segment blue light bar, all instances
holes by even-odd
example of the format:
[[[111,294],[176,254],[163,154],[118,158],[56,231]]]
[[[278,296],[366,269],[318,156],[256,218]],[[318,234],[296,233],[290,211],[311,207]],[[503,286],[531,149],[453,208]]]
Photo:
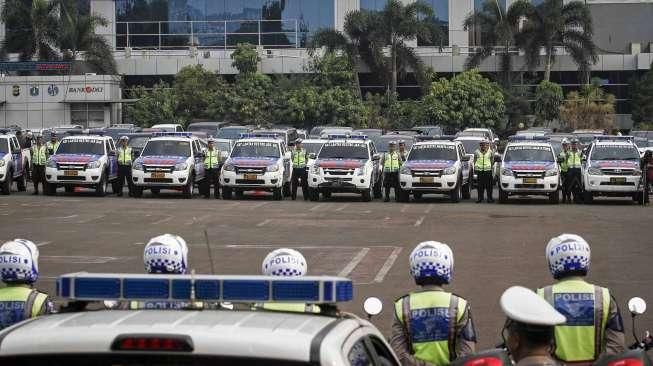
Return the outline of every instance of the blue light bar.
[[[632,136],[620,136],[602,135],[598,135],[594,137],[596,141],[604,141],[625,142],[630,142],[634,141],[634,137]]]
[[[154,132],[152,137],[185,137],[189,138],[193,136],[191,132]]]
[[[321,304],[351,301],[353,297],[353,285],[350,279],[339,277],[319,276],[289,277],[214,275],[170,275],[94,273],[80,272],[61,275],[57,280],[57,295],[70,301],[100,301],[109,300],[122,301],[141,300],[164,301],[187,301],[196,300],[200,301],[263,302],[291,302]],[[196,298],[191,299],[191,288],[194,284]]]
[[[368,138],[368,136],[366,135],[351,135],[350,134],[349,139],[356,140],[367,140]]]
[[[524,135],[514,135],[509,137],[508,139],[510,142],[521,141],[542,141],[547,142],[550,140],[549,137],[540,135],[531,135],[528,134]]]

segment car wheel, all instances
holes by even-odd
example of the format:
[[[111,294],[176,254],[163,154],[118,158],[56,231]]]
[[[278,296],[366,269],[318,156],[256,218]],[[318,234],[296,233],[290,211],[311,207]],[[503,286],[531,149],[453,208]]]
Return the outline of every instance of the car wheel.
[[[26,191],[26,181],[25,172],[23,172],[23,174],[16,180],[17,188],[18,191],[22,192]]]
[[[504,204],[508,202],[508,193],[505,191],[499,186],[499,203]]]
[[[456,186],[450,192],[450,198],[451,202],[456,203],[458,203],[460,200],[461,196],[461,192],[462,188],[461,189],[461,184],[460,179],[456,184]]]
[[[412,196],[416,199],[414,200],[421,200],[423,197],[423,193],[421,192],[416,192],[412,194],[414,195]]]
[[[232,199],[232,188],[230,187],[224,187],[223,185],[222,193],[222,197],[224,200],[228,200]]]
[[[313,188],[309,188],[308,191],[309,199],[312,201],[319,201],[319,192],[318,190]]]
[[[160,188],[152,188],[150,189],[151,193],[155,196],[158,196],[160,193]]]
[[[194,175],[190,174],[189,180],[187,184],[184,188],[183,190],[183,194],[184,198],[189,199],[193,197],[195,185],[194,182]]]
[[[142,197],[143,193],[143,187],[135,186],[134,185],[132,192],[134,198],[138,198]]]
[[[44,194],[48,196],[55,196],[56,194],[57,186],[54,184],[49,183],[45,182],[43,186]]]
[[[330,199],[332,195],[333,194],[329,191],[323,191],[322,194],[323,198],[328,199]]]
[[[235,198],[240,200],[244,198],[244,191],[241,189],[235,189]]]
[[[68,193],[73,193],[74,191],[74,186],[69,185],[65,185],[64,188],[65,192]]]
[[[101,197],[105,196],[108,188],[108,183],[105,172],[103,173],[101,177],[99,182],[97,183],[95,191],[96,196]]]
[[[560,191],[558,190],[556,190],[556,191],[549,194],[549,203],[552,204],[558,204],[559,202],[559,195]]]
[[[410,192],[406,190],[399,188],[397,191],[397,195],[396,200],[399,202],[406,203],[410,201]],[[422,194],[420,193],[414,193],[417,194]]]

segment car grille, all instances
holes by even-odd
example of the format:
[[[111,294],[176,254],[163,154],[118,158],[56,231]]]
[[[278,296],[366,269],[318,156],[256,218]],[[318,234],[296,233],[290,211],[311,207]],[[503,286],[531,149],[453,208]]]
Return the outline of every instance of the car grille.
[[[544,189],[544,185],[542,184],[516,184],[514,185],[516,189]]]
[[[442,170],[428,170],[430,171],[422,170],[413,170],[412,172],[412,176],[415,177],[438,177],[442,176]]]
[[[354,173],[354,169],[345,169],[329,168],[325,168],[324,171],[325,174],[338,176],[353,175]]]
[[[514,171],[514,176],[517,178],[544,178],[545,176],[545,172],[543,171]]]
[[[235,170],[237,174],[253,174],[262,175],[266,172],[266,168],[264,167],[241,167],[237,166],[236,165]]]
[[[164,166],[148,165],[144,165],[143,169],[145,173],[160,172],[168,173],[172,173],[174,170],[174,166]]]
[[[605,175],[619,176],[632,175],[634,170],[630,169],[602,169],[602,173]]]
[[[413,183],[412,186],[418,188],[430,188],[432,187],[437,188],[441,188],[442,186],[442,184],[438,182],[433,182],[435,183]]]
[[[263,180],[252,180],[240,179],[236,179],[236,184],[249,185],[256,184],[260,185],[265,184],[265,181]]]
[[[607,181],[609,182],[601,182],[600,185],[605,186],[635,186],[635,183],[633,182],[611,182]]]
[[[328,177],[324,177],[325,181],[334,182],[339,182],[337,181],[344,182],[348,182],[352,181],[352,178],[346,178]]]
[[[59,163],[58,165],[58,169],[61,170],[72,170],[83,171],[85,170],[86,164],[66,163]]]
[[[86,177],[82,176],[69,176],[59,175],[58,178],[59,180],[74,181],[84,181]]]
[[[144,182],[147,183],[173,183],[173,179],[171,178],[144,178]]]

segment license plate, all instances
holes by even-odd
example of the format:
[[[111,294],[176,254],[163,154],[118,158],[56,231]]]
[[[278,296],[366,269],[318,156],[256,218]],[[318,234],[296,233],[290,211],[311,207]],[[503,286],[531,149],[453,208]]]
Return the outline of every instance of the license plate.
[[[537,178],[524,178],[523,181],[526,184],[536,184],[537,182]]]
[[[434,182],[434,178],[432,177],[421,177],[420,179],[420,183],[432,183]]]
[[[64,176],[78,176],[78,172],[74,170],[65,170],[64,172]]]
[[[154,172],[151,174],[152,178],[165,178],[165,173],[163,172]]]
[[[610,178],[610,183],[615,184],[622,184],[626,183],[626,178],[624,177],[612,177],[614,178]]]
[[[258,176],[255,174],[245,174],[244,177],[245,180],[257,180]]]

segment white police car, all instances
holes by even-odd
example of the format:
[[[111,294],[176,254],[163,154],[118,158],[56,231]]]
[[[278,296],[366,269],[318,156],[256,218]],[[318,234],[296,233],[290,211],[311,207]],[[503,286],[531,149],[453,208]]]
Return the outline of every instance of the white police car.
[[[560,171],[553,148],[546,137],[527,135],[528,136],[511,136],[501,159],[499,179],[499,203],[505,203],[510,195],[544,195],[549,198],[549,202],[555,204],[559,202],[560,179]]]
[[[641,185],[642,173],[640,166],[639,152],[631,136],[597,136],[594,142],[590,145],[588,153],[583,165],[582,175],[584,192],[584,202],[591,202],[594,196],[629,197],[641,203],[643,199],[643,193]]]
[[[57,282],[57,295],[70,301],[179,301],[211,303],[229,302],[248,304],[268,302],[319,304],[320,314],[259,310],[246,306],[244,310],[195,310],[191,307],[181,310],[105,310],[54,314],[24,321],[0,331],[0,361],[3,365],[20,364],[76,365],[84,364],[105,365],[175,364],[180,365],[399,365],[399,361],[382,335],[372,324],[352,314],[339,312],[335,303],[353,300],[352,280],[335,277],[316,277],[288,278],[257,276],[171,275],[131,275],[78,273],[61,276]]]
[[[462,198],[469,199],[472,180],[472,170],[470,166],[470,157],[465,152],[462,143],[457,141],[435,140],[431,141],[419,142],[413,145],[404,164],[400,170],[398,195],[397,199],[401,202],[408,202],[411,193],[417,199],[421,198],[422,194],[431,193],[448,194],[452,202],[457,202]]]
[[[373,196],[377,198],[381,198],[382,180],[382,171],[380,165],[380,155],[376,151],[374,144],[364,135],[328,135],[328,142],[324,143],[316,157],[316,160],[308,175],[309,194],[310,200],[317,201],[321,193],[327,199],[334,193],[360,193],[363,201],[371,201]]]
[[[47,162],[45,172],[46,178],[45,195],[55,195],[58,187],[64,187],[66,192],[73,192],[75,187],[93,188],[98,196],[103,196],[107,193],[110,182],[115,193],[117,178],[117,168],[116,147],[112,138],[108,136],[92,135],[74,135],[65,137],[61,140],[57,149]]]
[[[308,157],[306,165],[309,172],[314,165],[317,155],[322,147],[328,140],[324,139],[306,139],[301,142],[302,147],[306,152]]]
[[[234,191],[237,197],[241,197],[244,191],[253,190],[259,190],[272,191],[274,200],[280,200],[290,195],[290,185],[292,176],[291,157],[284,140],[279,138],[278,134],[270,134],[258,133],[256,134],[242,134],[241,139],[236,142],[227,161],[223,164],[220,179],[223,190],[223,199],[231,199]]]
[[[188,132],[160,132],[155,134],[147,142],[140,155],[132,164],[132,177],[134,188],[134,197],[141,197],[145,189],[150,189],[153,194],[158,194],[161,189],[181,190],[185,198],[192,198],[196,184],[205,178],[204,156],[199,139]]]
[[[28,157],[21,148],[15,135],[7,130],[0,130],[0,190],[2,194],[6,195],[10,194],[13,181],[16,181],[18,191],[26,191],[25,181],[29,164]]]

